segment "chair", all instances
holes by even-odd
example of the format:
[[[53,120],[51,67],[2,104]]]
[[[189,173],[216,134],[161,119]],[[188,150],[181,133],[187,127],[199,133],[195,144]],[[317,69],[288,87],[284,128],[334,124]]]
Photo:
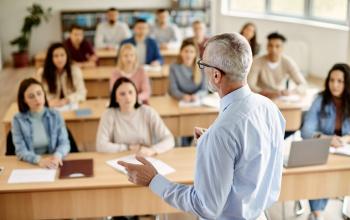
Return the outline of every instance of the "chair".
[[[6,150],[5,154],[6,156],[15,155],[15,147],[12,138],[12,134],[10,130],[7,135],[6,144]],[[70,151],[71,153],[75,152],[79,152],[79,150],[76,143],[74,138],[69,129],[67,127],[68,138],[70,142]]]

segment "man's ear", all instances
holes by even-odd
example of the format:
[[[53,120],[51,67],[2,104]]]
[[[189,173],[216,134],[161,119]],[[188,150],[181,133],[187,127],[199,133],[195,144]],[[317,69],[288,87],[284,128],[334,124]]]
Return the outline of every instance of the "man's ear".
[[[222,79],[222,75],[221,72],[215,69],[213,69],[214,78],[214,82],[218,84],[220,83]]]

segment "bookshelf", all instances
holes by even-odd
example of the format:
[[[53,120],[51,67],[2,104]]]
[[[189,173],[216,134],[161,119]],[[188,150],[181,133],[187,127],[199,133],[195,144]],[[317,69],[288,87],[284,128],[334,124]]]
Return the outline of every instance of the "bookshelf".
[[[171,0],[171,8],[165,8],[170,11],[171,22],[176,24],[180,29],[184,37],[191,35],[191,25],[193,21],[198,20],[204,21],[210,32],[211,25],[210,21],[211,19],[210,0]],[[97,24],[105,20],[105,15],[106,9],[98,9],[96,10],[66,10],[60,12],[62,35],[62,39],[66,39],[69,34],[69,29],[72,24],[77,24],[83,27],[86,39],[93,44]],[[119,9],[119,20],[128,24],[130,29],[136,17],[137,18],[144,18],[150,23],[154,23],[155,19],[155,12],[160,8],[154,8],[150,9]]]

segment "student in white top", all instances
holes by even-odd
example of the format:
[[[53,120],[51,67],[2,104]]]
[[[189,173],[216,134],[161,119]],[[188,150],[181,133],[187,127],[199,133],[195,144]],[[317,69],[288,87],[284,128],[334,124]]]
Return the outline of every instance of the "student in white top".
[[[162,49],[179,48],[181,44],[181,36],[180,32],[178,28],[175,24],[170,23],[169,18],[169,13],[167,10],[163,9],[159,9],[156,13],[156,22],[155,24],[151,26],[151,37],[153,37],[157,42],[161,50]]]
[[[146,156],[153,156],[168,151],[174,147],[174,137],[166,126],[157,112],[149,106],[139,104],[137,96],[137,92],[135,84],[129,79],[121,76],[115,83],[112,90],[111,95],[109,108],[104,112],[100,120],[97,135],[97,141],[96,146],[98,152],[118,152],[130,150],[138,154]]]
[[[119,13],[117,9],[112,7],[107,10],[106,15],[106,19],[108,20],[97,25],[96,33],[95,38],[95,48],[102,49],[118,49],[120,42],[125,39],[131,37],[131,33],[129,28],[127,24],[123,22],[119,21],[118,22]]]

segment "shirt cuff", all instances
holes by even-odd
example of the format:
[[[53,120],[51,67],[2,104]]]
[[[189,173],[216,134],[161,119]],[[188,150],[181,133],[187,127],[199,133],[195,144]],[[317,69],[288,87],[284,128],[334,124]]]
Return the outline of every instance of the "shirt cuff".
[[[61,153],[57,152],[55,152],[54,155],[54,157],[58,158],[62,160],[63,155]]]
[[[33,164],[38,164],[41,159],[41,156],[40,155],[36,155],[33,162],[35,163]]]
[[[149,186],[153,193],[157,194],[159,197],[163,198],[163,196],[165,192],[166,189],[171,186],[172,183],[163,176],[159,174],[157,174],[152,180]]]

